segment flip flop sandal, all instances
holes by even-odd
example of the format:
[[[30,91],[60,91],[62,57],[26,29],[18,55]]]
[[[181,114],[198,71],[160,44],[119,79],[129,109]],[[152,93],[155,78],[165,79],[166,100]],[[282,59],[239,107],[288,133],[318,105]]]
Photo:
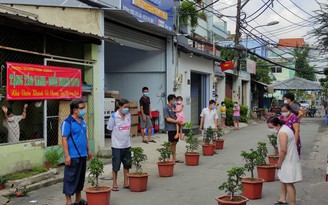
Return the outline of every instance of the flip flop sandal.
[[[154,140],[149,141],[147,142],[151,142],[156,143],[156,141]]]
[[[74,203],[74,205],[87,205],[87,201],[83,199],[81,199],[79,203]]]
[[[112,187],[112,191],[119,191],[118,187],[116,186],[117,187]]]
[[[277,201],[273,204],[276,205],[288,205],[288,203],[287,202]]]
[[[148,144],[148,141],[144,140],[141,142]]]
[[[180,160],[176,160],[175,163],[184,163],[184,161]]]
[[[130,186],[123,186],[124,189],[130,189]]]

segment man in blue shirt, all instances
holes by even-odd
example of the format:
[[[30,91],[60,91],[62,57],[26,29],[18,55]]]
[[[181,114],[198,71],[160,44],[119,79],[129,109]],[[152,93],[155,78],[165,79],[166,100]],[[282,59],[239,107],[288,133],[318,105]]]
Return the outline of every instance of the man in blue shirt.
[[[92,154],[89,149],[87,137],[87,126],[83,118],[86,113],[86,104],[81,100],[72,100],[70,104],[70,115],[62,122],[61,127],[62,141],[62,145],[65,157],[64,182],[63,188],[63,192],[66,197],[66,205],[78,204],[83,205],[88,203],[85,200],[81,199],[81,192],[83,189],[85,179],[86,167],[86,160],[91,158]],[[71,196],[75,194],[76,196],[75,203],[72,203]]]

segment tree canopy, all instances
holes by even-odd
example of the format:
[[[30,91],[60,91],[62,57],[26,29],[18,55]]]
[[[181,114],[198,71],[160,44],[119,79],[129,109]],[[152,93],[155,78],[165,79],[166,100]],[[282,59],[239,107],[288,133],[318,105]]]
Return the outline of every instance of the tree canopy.
[[[315,11],[316,15],[315,18],[314,16],[315,21],[314,25],[318,25],[318,27],[313,30],[315,31],[312,32],[317,38],[319,46],[320,47],[324,48],[326,51],[328,48],[328,8],[328,4],[326,3],[322,3],[316,2],[319,4],[320,8],[320,10]]]
[[[303,48],[295,48],[294,52],[295,60],[295,68],[297,69],[295,73],[295,76],[298,77],[313,81],[317,80],[316,79],[314,66],[310,66],[308,60],[309,52],[309,48],[305,47]]]

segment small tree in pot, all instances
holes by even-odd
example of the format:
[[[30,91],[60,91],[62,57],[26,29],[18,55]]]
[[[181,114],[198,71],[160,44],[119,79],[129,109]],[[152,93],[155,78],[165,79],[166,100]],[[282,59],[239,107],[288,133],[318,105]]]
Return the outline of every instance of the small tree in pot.
[[[130,187],[130,191],[135,192],[139,192],[146,191],[147,189],[148,178],[149,174],[143,172],[142,165],[141,163],[146,161],[147,160],[147,156],[148,155],[144,154],[144,150],[140,147],[133,147],[131,148],[132,156],[132,163],[135,167],[135,172],[131,173],[128,173]]]
[[[175,162],[169,161],[172,154],[173,154],[172,150],[171,145],[169,142],[165,142],[161,145],[162,147],[157,149],[158,152],[160,153],[159,162],[157,163],[159,172],[159,176],[164,177],[169,177],[173,176],[173,174]]]
[[[251,148],[249,152],[243,151],[242,151],[241,155],[246,162],[244,166],[246,170],[250,172],[251,174],[251,178],[246,178],[242,179],[243,189],[243,196],[244,196],[250,199],[256,199],[261,198],[262,192],[262,188],[264,180],[258,178],[254,178],[254,169],[257,164],[258,152],[252,149]]]
[[[269,160],[269,163],[272,164],[276,165],[279,159],[279,156],[277,142],[277,136],[276,134],[272,134],[267,136],[271,145],[272,145],[273,149],[273,154],[268,156]]]
[[[275,180],[275,175],[276,165],[271,165],[266,163],[266,159],[268,151],[266,145],[266,143],[262,142],[258,142],[257,151],[258,155],[256,159],[258,177],[263,179],[267,182],[270,182]]]
[[[193,166],[197,166],[199,163],[199,159],[200,155],[198,151],[199,143],[199,142],[194,132],[191,128],[192,126],[192,122],[189,122],[185,125],[188,130],[189,128],[189,133],[187,134],[186,141],[186,149],[185,157],[186,165]]]
[[[217,134],[217,139],[215,141],[215,148],[218,149],[223,149],[224,143],[224,141],[222,137],[223,135],[223,131],[221,127],[216,128],[218,129]]]
[[[214,153],[214,148],[215,148],[213,144],[210,143],[214,140],[213,139],[215,133],[212,127],[208,127],[205,131],[205,135],[204,144],[202,145],[203,151],[203,155],[206,156],[212,156]]]
[[[0,190],[4,189],[5,187],[6,182],[7,184],[7,178],[3,177],[0,177]]]
[[[219,188],[220,190],[224,190],[226,193],[230,193],[230,196],[228,195],[217,197],[216,200],[217,200],[219,205],[234,204],[241,204],[241,205],[245,204],[249,200],[245,197],[241,196],[235,196],[235,192],[242,190],[241,180],[243,175],[245,175],[245,168],[239,167],[233,167],[232,169],[227,171],[228,175],[228,180],[222,184]]]
[[[62,155],[62,153],[55,148],[53,146],[51,149],[46,151],[45,154],[45,163],[44,163],[46,168],[50,169],[51,168],[57,168],[59,164],[59,161]]]
[[[88,168],[89,172],[88,178],[88,182],[93,186],[91,187],[87,187],[85,190],[88,203],[88,205],[109,205],[110,197],[110,192],[112,189],[112,187],[103,186],[99,186],[99,176],[103,174],[104,172],[104,165],[99,159],[95,158],[94,158],[90,160]]]

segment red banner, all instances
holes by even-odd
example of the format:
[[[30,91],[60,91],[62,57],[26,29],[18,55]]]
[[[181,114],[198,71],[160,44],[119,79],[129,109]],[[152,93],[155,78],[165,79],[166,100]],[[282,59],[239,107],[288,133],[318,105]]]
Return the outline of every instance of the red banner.
[[[28,64],[15,63],[7,62],[7,89],[6,100],[34,100],[57,99],[67,99],[82,98],[82,91],[81,70],[79,69],[61,67],[47,66]]]
[[[230,69],[231,70],[235,69],[234,68],[234,66],[233,61],[225,61],[227,62],[222,62],[220,65],[222,72],[223,72]]]

